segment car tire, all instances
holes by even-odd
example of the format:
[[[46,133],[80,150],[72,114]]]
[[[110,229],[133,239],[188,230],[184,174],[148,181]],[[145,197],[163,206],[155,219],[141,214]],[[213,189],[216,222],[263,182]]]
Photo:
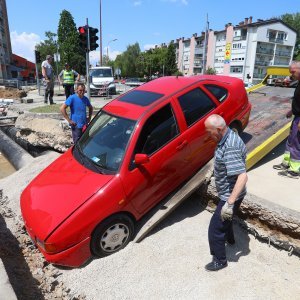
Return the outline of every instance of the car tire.
[[[240,136],[242,132],[242,129],[239,123],[235,122],[231,123],[233,124],[229,124],[231,125],[229,126],[231,130],[232,130],[238,134]]]
[[[93,254],[98,257],[104,257],[112,254],[122,249],[132,240],[134,232],[134,224],[131,218],[124,214],[119,214],[110,217],[106,219],[97,226],[92,235],[91,244],[91,250]]]

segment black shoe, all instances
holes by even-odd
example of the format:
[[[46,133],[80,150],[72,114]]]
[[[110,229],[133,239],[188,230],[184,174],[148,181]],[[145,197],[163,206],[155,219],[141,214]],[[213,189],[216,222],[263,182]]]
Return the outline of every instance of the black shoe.
[[[287,170],[288,169],[288,165],[285,165],[281,163],[282,164],[274,165],[273,164],[273,169],[280,170]]]
[[[56,103],[55,102],[51,102],[50,105],[55,105]]]
[[[213,261],[209,263],[205,266],[205,269],[208,271],[217,271],[222,269],[226,267],[227,267],[227,262],[223,264],[219,262],[215,261]]]
[[[278,172],[278,176],[279,175],[283,177],[298,179],[299,179],[300,175],[300,173],[289,170],[285,170],[285,171]]]

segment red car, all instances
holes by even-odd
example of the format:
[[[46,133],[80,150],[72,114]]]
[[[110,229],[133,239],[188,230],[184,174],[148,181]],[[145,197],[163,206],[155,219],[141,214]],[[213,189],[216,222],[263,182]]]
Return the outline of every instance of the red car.
[[[243,82],[239,79],[222,76],[207,75],[190,77],[164,77],[151,81],[120,96],[106,105],[94,118],[76,145],[62,155],[42,172],[26,187],[21,196],[21,209],[26,228],[32,239],[48,261],[55,264],[78,267],[93,255],[99,257],[111,254],[125,247],[134,236],[136,222],[154,206],[188,179],[212,158],[215,145],[205,132],[204,121],[211,113],[222,115],[228,124],[239,132],[245,128],[248,122],[251,108]]]

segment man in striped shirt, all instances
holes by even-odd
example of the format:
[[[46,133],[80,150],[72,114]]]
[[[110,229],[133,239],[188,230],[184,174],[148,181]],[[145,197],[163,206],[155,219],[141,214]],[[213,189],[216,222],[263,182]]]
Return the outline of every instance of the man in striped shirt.
[[[238,209],[246,193],[246,186],[247,178],[245,159],[246,161],[246,148],[244,143],[236,133],[227,127],[225,121],[221,116],[215,114],[208,117],[205,122],[205,127],[210,136],[217,144],[214,157],[214,172],[215,182],[218,194],[220,200],[216,209],[211,219],[208,232],[210,251],[213,258],[212,262],[205,266],[206,270],[211,271],[217,271],[227,266],[225,243],[231,244],[235,243],[232,225],[232,218]]]

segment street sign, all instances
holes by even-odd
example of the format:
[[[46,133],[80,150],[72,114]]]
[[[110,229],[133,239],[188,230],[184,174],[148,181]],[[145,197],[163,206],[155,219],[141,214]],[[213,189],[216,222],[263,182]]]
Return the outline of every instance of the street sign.
[[[121,75],[121,69],[119,68],[118,67],[115,71],[115,75],[119,75],[117,76]]]

